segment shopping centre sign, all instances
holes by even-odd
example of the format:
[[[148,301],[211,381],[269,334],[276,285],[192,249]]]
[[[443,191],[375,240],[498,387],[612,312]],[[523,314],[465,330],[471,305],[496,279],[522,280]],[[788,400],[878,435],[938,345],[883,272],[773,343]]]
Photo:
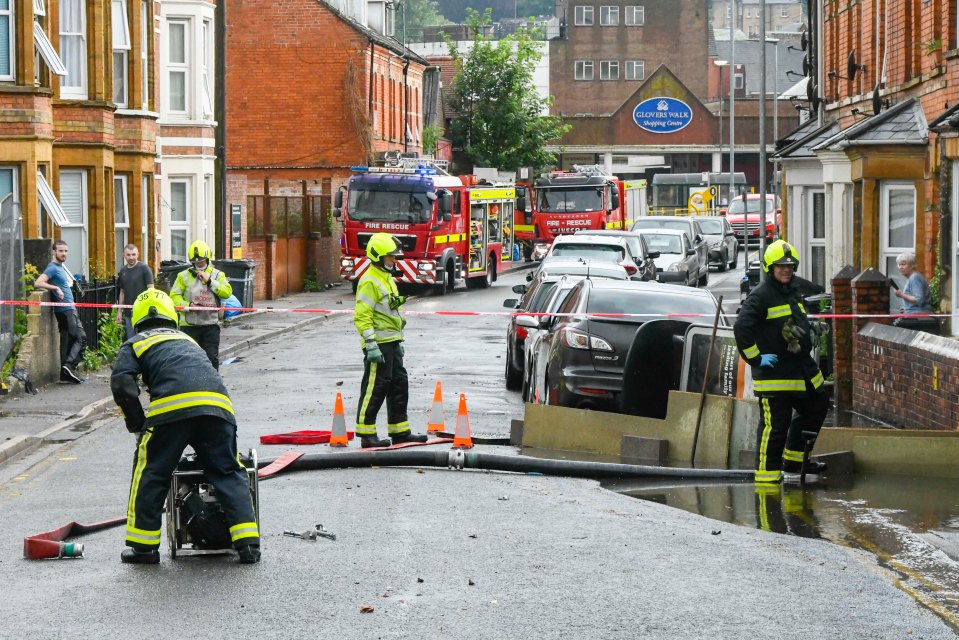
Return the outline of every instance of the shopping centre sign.
[[[633,110],[633,121],[641,128],[649,132],[662,134],[676,132],[686,127],[692,120],[692,109],[685,103],[675,98],[663,97],[655,97],[640,102]]]

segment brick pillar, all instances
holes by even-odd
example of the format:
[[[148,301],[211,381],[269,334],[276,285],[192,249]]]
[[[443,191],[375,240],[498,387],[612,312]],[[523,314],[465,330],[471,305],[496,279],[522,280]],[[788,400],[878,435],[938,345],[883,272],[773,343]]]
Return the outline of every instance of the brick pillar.
[[[852,297],[852,314],[859,315],[888,314],[890,307],[889,286],[888,277],[875,269],[870,267],[851,280]],[[853,341],[858,333],[868,322],[878,322],[891,325],[891,318],[855,318]]]
[[[833,370],[835,385],[835,401],[838,406],[850,406],[852,402],[852,375],[853,353],[852,348],[853,322],[851,318],[834,318],[832,322],[833,360]],[[852,267],[846,264],[831,280],[833,313],[837,315],[851,315],[853,311],[851,282],[858,272]]]
[[[276,291],[275,281],[274,264],[276,252],[277,234],[267,234],[265,237],[265,254],[264,259],[266,264],[264,265],[266,274],[266,299],[271,300],[275,299],[275,289]]]

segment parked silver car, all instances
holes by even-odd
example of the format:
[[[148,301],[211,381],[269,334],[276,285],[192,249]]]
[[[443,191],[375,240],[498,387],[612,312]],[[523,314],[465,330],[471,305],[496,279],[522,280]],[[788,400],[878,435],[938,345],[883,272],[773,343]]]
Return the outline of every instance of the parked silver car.
[[[659,257],[655,259],[658,281],[684,285],[696,287],[699,281],[699,260],[696,252],[689,243],[689,239],[683,231],[672,229],[649,229],[640,231],[650,251],[659,253]]]
[[[685,232],[689,240],[691,247],[695,250],[698,260],[696,272],[697,281],[699,286],[706,286],[708,282],[708,269],[707,245],[701,228],[695,217],[685,216],[647,216],[636,219],[630,231],[643,231],[649,229],[678,229]],[[651,252],[656,250],[650,248]]]
[[[708,264],[718,266],[719,271],[724,272],[728,269],[736,269],[738,262],[739,243],[736,238],[734,230],[726,218],[722,216],[701,216],[696,218],[703,232],[707,246]]]

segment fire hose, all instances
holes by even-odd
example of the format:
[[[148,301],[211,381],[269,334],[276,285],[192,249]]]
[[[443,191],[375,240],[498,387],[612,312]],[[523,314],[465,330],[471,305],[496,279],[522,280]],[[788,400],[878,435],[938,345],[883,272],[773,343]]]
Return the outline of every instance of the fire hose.
[[[431,467],[482,470],[596,479],[648,479],[701,480],[705,479],[747,483],[754,480],[754,472],[750,470],[696,469],[550,459],[482,453],[457,449],[447,450],[388,450],[344,452],[335,454],[304,454],[289,451],[276,459],[258,461],[260,479],[265,479],[286,472],[375,467]],[[51,531],[24,538],[24,557],[29,559],[82,557],[83,545],[66,543],[67,537],[108,529],[125,524],[125,517],[84,526],[73,522]]]

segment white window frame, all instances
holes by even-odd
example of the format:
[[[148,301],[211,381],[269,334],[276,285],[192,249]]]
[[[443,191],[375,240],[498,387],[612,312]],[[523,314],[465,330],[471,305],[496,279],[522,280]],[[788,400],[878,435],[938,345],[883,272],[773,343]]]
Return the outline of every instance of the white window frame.
[[[615,5],[600,5],[600,26],[619,26],[620,20],[620,7]]]
[[[787,5],[781,5],[780,17],[784,18],[788,18],[789,16],[789,9]]]
[[[742,90],[744,87],[744,77],[743,73],[734,73],[734,90]]]
[[[208,228],[213,218],[213,213],[215,204],[214,200],[213,175],[205,174],[203,180],[203,232],[202,234],[205,239],[208,235]]]
[[[824,189],[809,189],[806,194],[806,209],[807,213],[806,232],[806,245],[805,249],[809,256],[809,267],[803,275],[814,282],[813,261],[813,249],[822,248],[826,259],[823,276],[825,281],[818,283],[827,288],[829,284],[827,272],[828,268],[828,246],[827,242],[828,232],[828,216],[826,210],[826,195]],[[815,227],[815,202],[817,194],[821,196],[823,201],[823,222],[822,237],[817,237]]]
[[[189,117],[191,110],[191,99],[192,95],[190,78],[191,38],[191,28],[192,21],[188,18],[168,18],[166,32],[167,40],[167,69],[168,91],[167,109],[170,114],[182,117]],[[171,34],[174,26],[183,28],[183,61],[173,61],[172,57]],[[173,96],[173,85],[172,78],[174,74],[182,75],[184,91],[183,97],[184,109],[174,109],[172,104]]]
[[[10,165],[0,164],[0,171],[11,171],[11,193],[12,193],[14,203],[19,202],[19,167],[16,165]],[[0,203],[5,197],[7,196],[0,196]]]
[[[625,80],[640,81],[645,79],[645,60],[626,60],[624,66]],[[632,68],[632,73],[629,72]],[[640,71],[637,73],[637,68]]]
[[[71,211],[66,208],[63,209],[69,224],[61,225],[61,237],[69,243],[70,251],[67,263],[71,273],[87,273],[88,256],[87,241],[87,227],[89,215],[88,176],[87,169],[61,169],[59,173],[60,191],[58,200],[63,207],[63,187],[64,179],[69,176],[80,176],[80,221],[75,221],[70,218]],[[74,239],[73,232],[78,232],[78,241]]]
[[[151,183],[153,180],[152,176],[147,175],[143,175],[141,181],[141,234],[144,256],[146,256],[148,236],[148,225],[152,211],[150,192]]]
[[[149,109],[149,74],[150,68],[149,59],[149,55],[152,31],[150,23],[150,6],[153,0],[142,0],[141,5],[140,27],[141,35],[140,57],[141,63],[141,107],[144,111]]]
[[[645,22],[645,5],[627,5],[625,8],[625,26],[644,26]]]
[[[202,22],[202,54],[200,58],[201,66],[201,75],[203,98],[203,112],[204,116],[212,117],[214,113],[214,103],[212,86],[210,80],[210,71],[213,66],[213,51],[212,40],[213,32],[212,21],[205,18]]]
[[[752,10],[748,8],[746,8],[745,11],[745,18],[751,18],[752,16]]]
[[[111,0],[111,37],[113,60],[112,93],[113,101],[118,107],[125,108],[129,103],[129,65],[131,46],[131,37],[128,17],[127,0]],[[119,78],[119,87],[116,85]]]
[[[574,7],[574,26],[593,26],[594,24],[595,8],[591,5],[578,5]]]
[[[67,75],[67,70],[57,52],[48,38],[42,26],[39,22],[34,22],[34,36],[35,48],[52,73],[64,77]]]
[[[168,240],[170,248],[170,255],[171,259],[180,259],[186,261],[186,255],[174,255],[173,252],[174,245],[172,241],[174,231],[178,234],[182,233],[184,240],[184,248],[188,248],[191,231],[193,200],[194,195],[193,190],[193,179],[189,176],[171,177],[169,181],[170,195],[170,221],[168,231]],[[174,187],[179,185],[184,185],[185,192],[184,195],[185,211],[183,220],[175,220],[173,206],[173,191]]]
[[[619,80],[620,74],[620,64],[618,60],[600,60],[600,80],[607,81],[615,81]]]
[[[129,243],[130,229],[129,190],[129,176],[125,174],[114,174],[114,229],[115,257],[118,270],[124,263],[123,253],[125,245]],[[118,215],[118,206],[121,207]]]
[[[60,97],[67,99],[79,99],[84,100],[88,98],[88,58],[87,41],[86,0],[60,0],[60,46],[61,58],[67,70],[69,70],[69,62],[64,53],[68,48],[64,46],[64,38],[78,38],[81,44],[80,49],[79,78],[71,78],[69,72],[60,82]],[[79,4],[80,30],[76,32],[63,32],[63,8],[71,2]],[[66,84],[75,81],[77,84]]]
[[[726,11],[726,18],[731,20],[732,16],[732,8],[731,6],[727,6]]]
[[[882,181],[880,191],[880,261],[877,268],[887,276],[897,281],[902,286],[906,285],[904,280],[895,267],[895,257],[903,252],[915,252],[915,241],[918,218],[916,211],[917,203],[917,196],[915,184],[911,182],[891,181]],[[907,246],[894,246],[889,243],[890,226],[889,222],[890,196],[893,191],[907,191],[911,193],[913,202],[912,221],[912,244]],[[893,307],[898,308],[900,302],[896,298]],[[893,262],[893,267],[889,266],[890,257]]]
[[[592,81],[594,76],[594,66],[592,60],[576,60],[574,63],[574,80],[587,81]]]
[[[46,16],[45,0],[33,0],[33,8],[35,17]]]
[[[0,74],[0,81],[14,81],[16,78],[16,43],[17,39],[16,34],[15,0],[7,0],[9,8],[0,10],[0,17],[5,17],[7,21],[8,52],[7,52],[9,68],[9,72]]]

